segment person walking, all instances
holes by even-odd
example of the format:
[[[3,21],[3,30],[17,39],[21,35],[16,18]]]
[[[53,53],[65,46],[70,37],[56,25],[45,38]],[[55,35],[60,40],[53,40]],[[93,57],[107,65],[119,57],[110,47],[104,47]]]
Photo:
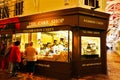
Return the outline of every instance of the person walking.
[[[7,46],[5,50],[4,56],[5,60],[6,64],[5,62],[5,67],[8,71],[8,73],[12,73],[12,71],[10,71],[9,63],[9,59],[8,61],[9,57],[12,47],[11,42],[9,42],[8,41]]]
[[[27,66],[27,72],[28,78],[33,78],[33,74],[35,70],[35,64],[37,60],[37,57],[38,53],[34,47],[33,46],[33,42],[30,42],[29,45],[25,50],[25,55],[27,62],[26,68]]]
[[[16,41],[15,43],[14,41],[14,44],[12,48],[11,47],[11,51],[9,55],[9,61],[13,64],[12,75],[11,77],[17,77],[17,69],[18,71],[19,64],[21,61],[21,55],[19,47],[20,43],[20,41]]]

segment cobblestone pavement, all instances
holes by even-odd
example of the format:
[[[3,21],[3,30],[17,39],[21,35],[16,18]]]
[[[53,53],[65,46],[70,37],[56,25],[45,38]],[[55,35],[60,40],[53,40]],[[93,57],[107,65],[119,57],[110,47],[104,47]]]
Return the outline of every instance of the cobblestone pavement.
[[[108,75],[99,74],[95,75],[91,76],[93,75],[89,76],[83,77],[79,79],[71,79],[74,80],[120,80],[120,55],[116,54],[115,52],[109,51],[107,53],[107,61]],[[32,79],[27,79],[27,75],[24,73],[18,73],[19,75],[19,77],[15,78],[11,78],[10,75],[11,74],[9,74],[4,71],[4,72],[0,70],[0,80],[30,80]],[[34,75],[33,80],[57,80],[55,79],[47,78],[42,76],[35,76]]]

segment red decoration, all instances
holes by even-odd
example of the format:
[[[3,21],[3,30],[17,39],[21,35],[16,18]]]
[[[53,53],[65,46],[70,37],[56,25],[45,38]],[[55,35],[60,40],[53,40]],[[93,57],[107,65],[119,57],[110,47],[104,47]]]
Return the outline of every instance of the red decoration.
[[[18,17],[13,17],[15,18],[11,18],[0,20],[0,28],[5,28],[7,24],[14,23],[15,23],[15,27],[16,29],[20,29],[20,22]]]
[[[20,23],[16,23],[15,25],[16,29],[20,29]]]
[[[120,3],[112,3],[111,6],[110,4],[106,10],[109,12],[111,12],[115,11],[120,10]]]

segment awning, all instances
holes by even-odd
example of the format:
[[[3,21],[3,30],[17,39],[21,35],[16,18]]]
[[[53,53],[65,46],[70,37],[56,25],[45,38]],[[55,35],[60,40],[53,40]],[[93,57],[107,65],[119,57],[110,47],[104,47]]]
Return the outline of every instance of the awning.
[[[5,29],[9,28],[9,29],[14,27],[16,29],[20,29],[20,22],[18,17],[13,17],[15,18],[11,18],[0,20],[0,29]],[[11,25],[11,26],[10,27],[10,25]]]

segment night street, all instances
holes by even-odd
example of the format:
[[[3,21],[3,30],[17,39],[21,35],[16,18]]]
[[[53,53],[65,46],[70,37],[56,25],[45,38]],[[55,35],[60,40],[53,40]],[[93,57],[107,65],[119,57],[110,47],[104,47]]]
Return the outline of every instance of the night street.
[[[110,51],[108,51],[107,56],[108,54],[107,58],[108,70],[108,75],[99,74],[91,76],[87,76],[79,79],[71,79],[74,80],[119,80],[120,78],[119,73],[120,75],[120,56],[117,54]],[[5,72],[0,72],[0,80],[29,80],[31,79],[27,79],[27,75],[24,73],[20,73],[19,71],[18,76],[18,77],[13,78],[15,77],[11,78],[10,76],[11,75]],[[57,80],[55,79],[47,78],[42,76],[35,76],[34,75],[33,80]]]

